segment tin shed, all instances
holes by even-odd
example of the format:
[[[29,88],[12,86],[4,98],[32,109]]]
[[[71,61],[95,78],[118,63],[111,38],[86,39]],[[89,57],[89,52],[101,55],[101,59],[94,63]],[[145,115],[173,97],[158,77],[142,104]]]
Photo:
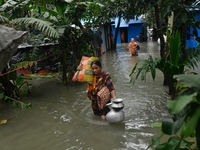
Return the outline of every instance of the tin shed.
[[[144,25],[145,21],[143,19],[139,18],[137,19],[131,19],[131,20],[127,22],[123,19],[122,18],[120,24],[119,29],[120,27],[117,37],[117,44],[122,43],[126,43],[130,42],[131,38],[135,38],[133,39],[137,40],[141,41],[139,42],[146,41],[147,34],[147,30]],[[112,30],[114,36],[116,32],[117,25],[119,18],[115,18],[115,19],[114,23],[115,22],[112,26]],[[139,38],[139,36],[141,36],[144,38]]]

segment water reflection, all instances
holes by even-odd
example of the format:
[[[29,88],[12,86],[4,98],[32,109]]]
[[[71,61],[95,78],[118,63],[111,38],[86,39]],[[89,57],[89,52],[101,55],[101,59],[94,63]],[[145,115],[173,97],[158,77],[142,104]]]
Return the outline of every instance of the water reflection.
[[[140,50],[138,56],[130,56],[126,44],[119,46],[116,52],[108,52],[103,55],[102,60],[103,70],[108,71],[113,79],[117,93],[117,96],[124,99],[125,108],[123,109],[125,113],[125,120],[120,123],[110,125],[109,123],[101,121],[99,117],[93,115],[90,102],[86,96],[86,83],[79,83],[73,86],[64,87],[59,78],[49,79],[35,79],[34,81],[33,96],[24,98],[24,102],[30,102],[33,104],[33,108],[27,110],[15,109],[6,105],[0,109],[0,119],[16,117],[17,118],[11,120],[5,125],[1,127],[1,140],[0,149],[5,150],[22,150],[26,149],[33,150],[37,149],[38,150],[77,150],[100,150],[104,149],[113,150],[141,150],[146,149],[151,142],[151,138],[159,133],[159,129],[150,127],[150,123],[161,120],[168,115],[165,105],[167,98],[167,88],[162,85],[163,79],[162,73],[158,71],[157,79],[154,82],[149,75],[146,82],[138,80],[134,85],[130,84],[129,74],[136,62],[143,59],[148,58],[148,55],[159,56],[158,45],[153,43],[140,43]]]

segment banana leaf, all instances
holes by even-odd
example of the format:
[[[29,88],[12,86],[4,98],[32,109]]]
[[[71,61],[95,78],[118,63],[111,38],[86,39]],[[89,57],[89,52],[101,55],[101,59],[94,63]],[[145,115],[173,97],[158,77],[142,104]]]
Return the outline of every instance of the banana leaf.
[[[171,36],[169,32],[167,32],[167,38],[170,50],[170,63],[175,64],[173,65],[178,65],[179,61],[180,50],[181,42],[180,34],[178,30],[174,33],[173,32]]]

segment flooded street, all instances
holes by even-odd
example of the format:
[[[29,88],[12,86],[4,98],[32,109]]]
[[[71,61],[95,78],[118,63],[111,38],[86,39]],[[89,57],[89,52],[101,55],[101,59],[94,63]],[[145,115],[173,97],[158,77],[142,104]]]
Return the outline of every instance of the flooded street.
[[[86,93],[87,83],[79,83],[72,86],[63,86],[62,82],[60,78],[49,79],[41,78],[34,79],[34,86],[32,90],[32,96],[22,99],[26,103],[32,103],[33,107],[30,109],[15,108],[6,106],[0,108],[0,119],[4,119],[13,118],[6,124],[0,126],[1,134],[0,150],[145,150],[151,143],[151,139],[152,137],[160,134],[160,128],[151,128],[150,124],[157,121],[162,121],[168,114],[165,104],[168,98],[166,92],[168,92],[168,88],[163,85],[163,75],[158,69],[155,82],[149,75],[146,82],[145,82],[138,79],[134,85],[128,82],[130,81],[129,75],[135,63],[146,58],[150,55],[154,57],[159,57],[159,46],[157,43],[149,42],[140,43],[140,49],[137,56],[132,56],[128,53],[127,44],[122,45],[118,45],[117,50],[114,52],[107,51],[102,57],[103,70],[109,72],[113,80],[118,98],[123,98],[125,106],[123,110],[125,114],[125,118],[123,122],[115,124],[111,124],[101,121],[99,117],[93,115],[89,99],[87,99]]]

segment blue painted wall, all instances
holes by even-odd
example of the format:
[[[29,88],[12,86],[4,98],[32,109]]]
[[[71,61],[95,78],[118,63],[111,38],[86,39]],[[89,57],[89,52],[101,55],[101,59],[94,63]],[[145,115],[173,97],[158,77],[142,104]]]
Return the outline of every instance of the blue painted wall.
[[[196,48],[198,44],[198,43],[194,38],[194,36],[192,36],[188,34],[187,33],[186,47],[189,48]],[[196,18],[200,23],[200,12],[198,12],[200,11],[196,12],[195,20]],[[193,32],[194,28],[192,27],[188,27],[188,30],[191,34]],[[198,37],[200,37],[200,29],[196,28],[198,32]]]
[[[138,23],[134,24],[129,24],[129,27],[127,27],[127,39],[128,41],[126,42],[130,42],[132,37],[133,38],[136,39],[134,40],[138,39],[137,36],[139,36],[142,31],[142,25],[141,23]],[[120,44],[121,43],[121,39],[120,34],[121,36],[120,28],[117,36],[117,44]],[[112,27],[113,38],[115,35],[115,33],[116,29],[114,25]]]
[[[189,48],[196,48],[198,43],[194,38],[194,36],[192,36],[188,34],[187,33],[186,47]],[[191,33],[193,32],[194,28],[193,27],[189,27],[188,31]],[[200,29],[197,28],[198,34],[199,37]]]
[[[139,38],[137,36],[141,35],[139,34],[142,33],[142,24],[138,24],[140,23],[136,24],[130,24],[128,28],[128,42],[130,42],[132,37],[133,38],[136,40]]]

